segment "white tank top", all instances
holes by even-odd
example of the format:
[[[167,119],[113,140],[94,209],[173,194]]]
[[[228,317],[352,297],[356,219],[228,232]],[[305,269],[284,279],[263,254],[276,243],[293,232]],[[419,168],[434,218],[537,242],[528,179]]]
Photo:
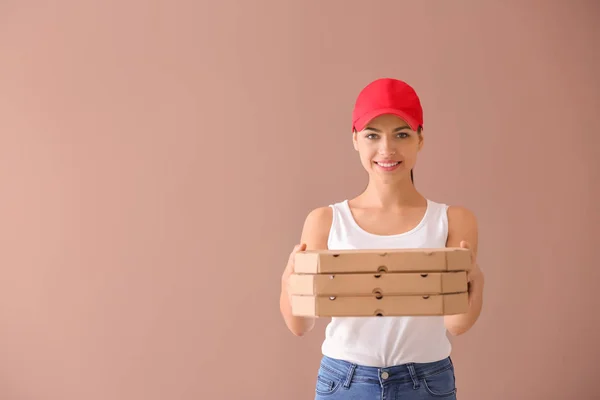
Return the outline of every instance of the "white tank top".
[[[417,317],[334,317],[326,328],[325,339],[322,345],[322,353],[327,356],[366,366],[385,367],[413,362],[428,362],[437,361],[450,356],[451,345],[446,333],[443,316],[419,316]],[[381,236],[367,232],[359,227],[350,210],[347,200],[329,206],[333,208],[333,218],[328,241],[328,249],[362,249],[419,248],[445,248],[448,232],[447,205],[437,203],[427,200],[427,208],[424,217],[416,227],[402,234]]]

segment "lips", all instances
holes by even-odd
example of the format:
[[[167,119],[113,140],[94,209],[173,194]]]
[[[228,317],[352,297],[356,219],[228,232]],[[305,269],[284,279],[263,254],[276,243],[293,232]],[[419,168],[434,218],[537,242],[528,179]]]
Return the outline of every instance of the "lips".
[[[394,167],[401,163],[400,161],[375,161],[376,164],[380,166],[385,168],[389,168]]]
[[[375,164],[377,169],[383,172],[387,173],[391,173],[397,170],[401,164],[402,163],[401,161],[387,160],[380,160],[378,161],[374,161],[374,165]]]

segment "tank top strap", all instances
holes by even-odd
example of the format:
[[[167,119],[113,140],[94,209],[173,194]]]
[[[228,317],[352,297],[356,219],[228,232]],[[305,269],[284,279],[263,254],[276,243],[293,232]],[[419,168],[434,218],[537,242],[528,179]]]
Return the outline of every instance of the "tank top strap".
[[[446,212],[447,214],[448,205],[443,203],[439,203],[429,200],[428,201],[428,206],[427,215],[428,219],[432,219],[445,218]]]
[[[354,220],[348,204],[348,199],[328,205],[333,209],[332,221],[330,229],[328,242],[329,248],[338,248],[339,244],[347,241],[349,235],[351,235],[354,230]]]
[[[353,216],[348,203],[348,200],[346,200],[330,205],[333,209],[333,219],[332,224],[337,223],[341,223],[345,226],[348,226],[349,222],[353,221]]]

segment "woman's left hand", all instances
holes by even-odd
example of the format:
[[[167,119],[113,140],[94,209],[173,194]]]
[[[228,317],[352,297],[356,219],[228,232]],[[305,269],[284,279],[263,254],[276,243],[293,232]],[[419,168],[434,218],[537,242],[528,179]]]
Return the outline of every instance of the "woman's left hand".
[[[472,250],[471,253],[471,261],[472,263],[470,271],[467,272],[467,276],[469,297],[469,302],[475,290],[481,291],[483,287],[484,281],[484,276],[476,261],[476,256]],[[471,249],[470,244],[466,241],[462,240],[460,244],[460,248]]]

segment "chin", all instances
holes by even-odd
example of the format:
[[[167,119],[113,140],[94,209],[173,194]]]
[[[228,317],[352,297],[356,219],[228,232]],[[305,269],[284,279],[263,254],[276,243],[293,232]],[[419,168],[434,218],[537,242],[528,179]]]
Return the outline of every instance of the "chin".
[[[389,184],[397,182],[401,180],[401,175],[396,173],[392,174],[387,173],[383,174],[377,171],[373,171],[370,175],[371,175],[371,179],[378,181],[385,184]]]

